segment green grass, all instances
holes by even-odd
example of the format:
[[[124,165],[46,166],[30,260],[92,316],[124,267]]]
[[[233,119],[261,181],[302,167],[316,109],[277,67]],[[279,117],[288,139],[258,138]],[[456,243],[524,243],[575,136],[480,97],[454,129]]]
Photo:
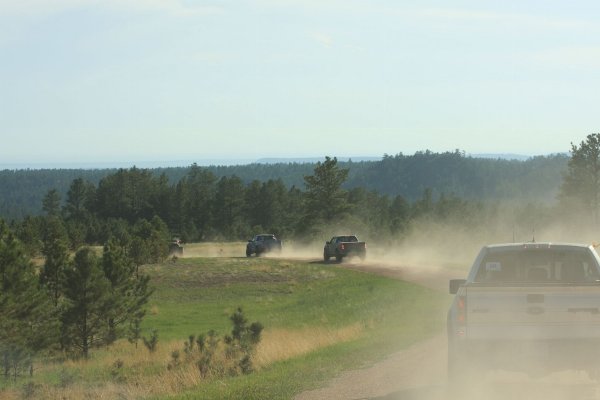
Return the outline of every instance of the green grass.
[[[324,325],[338,327],[360,322],[371,327],[361,339],[328,347],[298,358],[277,363],[258,373],[203,385],[201,390],[193,390],[173,398],[191,399],[232,398],[289,398],[299,391],[314,387],[324,380],[343,370],[367,364],[420,339],[441,331],[447,304],[447,296],[413,284],[323,264],[271,259],[183,259],[169,271],[159,267],[148,270],[160,284],[152,301],[159,309],[159,314],[147,317],[146,326],[158,326],[165,338],[183,337],[213,328],[225,333],[230,327],[227,317],[240,304],[251,321],[260,321],[267,328],[298,328]]]
[[[359,338],[337,343],[287,360],[275,362],[249,375],[205,381],[198,387],[155,398],[201,399],[228,398],[285,399],[304,390],[318,386],[341,371],[367,365],[422,338],[442,331],[449,296],[416,285],[367,273],[349,270],[335,265],[283,259],[241,257],[237,258],[184,258],[142,268],[150,277],[154,290],[142,328],[146,337],[155,328],[159,333],[159,345],[171,342],[183,342],[190,335],[215,330],[221,335],[231,331],[230,315],[241,305],[249,322],[260,321],[267,330],[284,329],[291,331],[325,327],[333,329],[359,324],[363,327]],[[82,386],[97,387],[111,383],[111,364],[120,354],[109,348],[94,350],[88,363],[57,368],[42,365],[32,380],[36,384],[58,387],[61,373]],[[127,364],[123,372],[129,382],[139,377],[153,376],[166,370],[166,362],[159,360],[146,364]],[[27,380],[23,378],[16,383],[2,382],[0,388],[18,390]],[[147,352],[141,343],[138,352]]]
[[[229,315],[239,306],[243,306],[245,313],[253,320],[257,320],[269,328],[296,328],[324,323],[330,326],[343,326],[357,321],[376,320],[387,320],[381,327],[392,326],[397,322],[404,326],[407,318],[418,324],[428,323],[428,318],[421,320],[423,310],[433,306],[442,298],[438,293],[407,283],[361,272],[347,270],[324,264],[263,258],[235,258],[229,259],[209,258],[179,259],[176,264],[151,266],[144,271],[151,275],[155,290],[148,308],[158,310],[156,315],[149,313],[144,322],[144,329],[156,328],[160,331],[161,339],[184,338],[193,333],[204,332],[212,328],[222,333],[230,329]]]

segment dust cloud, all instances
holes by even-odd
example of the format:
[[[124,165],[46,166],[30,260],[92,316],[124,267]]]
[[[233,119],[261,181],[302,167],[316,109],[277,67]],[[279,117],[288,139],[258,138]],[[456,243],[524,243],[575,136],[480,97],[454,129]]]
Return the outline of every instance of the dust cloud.
[[[532,377],[522,372],[499,370],[484,371],[465,377],[458,383],[449,381],[446,370],[446,335],[438,335],[430,339],[424,340],[404,350],[391,355],[384,360],[370,367],[342,373],[322,388],[304,392],[296,396],[295,400],[369,399],[388,400],[510,400],[514,399],[533,400],[587,400],[600,398],[600,386],[583,371],[572,370],[549,373],[545,375]]]
[[[184,244],[183,258],[200,257],[238,257],[245,256],[245,250],[246,242],[207,242],[205,243],[188,243]]]
[[[247,242],[211,242],[209,243],[189,243],[184,245],[184,251],[182,257],[186,258],[195,257],[246,257],[245,252]],[[318,244],[307,245],[283,241],[282,252],[269,252],[260,256],[268,258],[286,258],[306,260],[313,260],[321,256],[322,252],[322,243],[320,249]],[[256,257],[254,254],[252,257]]]

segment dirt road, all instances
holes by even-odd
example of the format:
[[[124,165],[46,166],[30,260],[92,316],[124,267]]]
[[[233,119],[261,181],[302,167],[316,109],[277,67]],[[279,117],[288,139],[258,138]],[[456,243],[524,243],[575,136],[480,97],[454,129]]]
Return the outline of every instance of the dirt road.
[[[468,388],[452,388],[447,384],[446,367],[446,336],[441,332],[433,338],[422,341],[403,351],[391,355],[386,359],[368,368],[346,372],[331,381],[323,388],[302,393],[294,399],[299,400],[376,399],[383,400],[438,400],[442,399],[481,400],[505,400],[509,399],[538,400],[583,400],[600,399],[600,385],[589,379],[586,373],[578,371],[566,371],[535,379],[530,378],[525,374],[500,371],[492,371],[478,382],[472,382]],[[408,268],[394,268],[381,265],[348,264],[343,267],[376,273],[421,284],[428,287],[446,291],[450,274],[441,270],[435,270],[416,272]]]

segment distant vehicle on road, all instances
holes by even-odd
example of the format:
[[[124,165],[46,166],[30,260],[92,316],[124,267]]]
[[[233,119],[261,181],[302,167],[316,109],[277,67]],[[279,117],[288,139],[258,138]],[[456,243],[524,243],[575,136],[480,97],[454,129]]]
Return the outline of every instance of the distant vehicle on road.
[[[277,239],[274,234],[260,234],[253,237],[255,238],[248,240],[246,248],[246,256],[249,257],[253,254],[256,254],[256,256],[260,256],[262,254],[270,252],[281,252],[282,246],[281,240]]]
[[[600,258],[592,245],[561,243],[513,243],[483,246],[466,279],[450,279],[449,292],[455,296],[447,317],[448,351],[448,374],[451,381],[468,383],[477,380],[476,376],[487,370],[502,369],[525,372],[533,376],[540,376],[554,370],[585,370],[594,379],[600,378],[600,262]]]
[[[169,255],[172,256],[182,256],[183,254],[183,246],[181,240],[177,238],[174,238],[169,244]]]
[[[364,260],[366,256],[366,243],[363,241],[359,241],[357,237],[353,235],[346,235],[344,236],[335,236],[325,243],[323,254],[324,261],[328,261],[331,257],[335,257],[338,262],[342,261],[343,258],[349,256],[358,256],[362,260]]]

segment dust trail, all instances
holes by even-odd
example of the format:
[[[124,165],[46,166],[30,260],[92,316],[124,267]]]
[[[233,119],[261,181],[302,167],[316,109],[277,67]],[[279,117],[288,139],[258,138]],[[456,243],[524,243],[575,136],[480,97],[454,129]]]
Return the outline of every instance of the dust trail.
[[[537,400],[583,400],[600,399],[600,386],[581,371],[565,371],[553,373],[539,378],[531,378],[521,373],[502,371],[491,371],[483,376],[467,379],[465,386],[459,387],[449,384],[446,372],[446,335],[439,335],[433,338],[418,343],[405,350],[391,355],[386,359],[368,368],[346,372],[329,382],[326,387],[304,392],[295,397],[295,400],[379,399],[392,400],[504,400],[510,399]]]

